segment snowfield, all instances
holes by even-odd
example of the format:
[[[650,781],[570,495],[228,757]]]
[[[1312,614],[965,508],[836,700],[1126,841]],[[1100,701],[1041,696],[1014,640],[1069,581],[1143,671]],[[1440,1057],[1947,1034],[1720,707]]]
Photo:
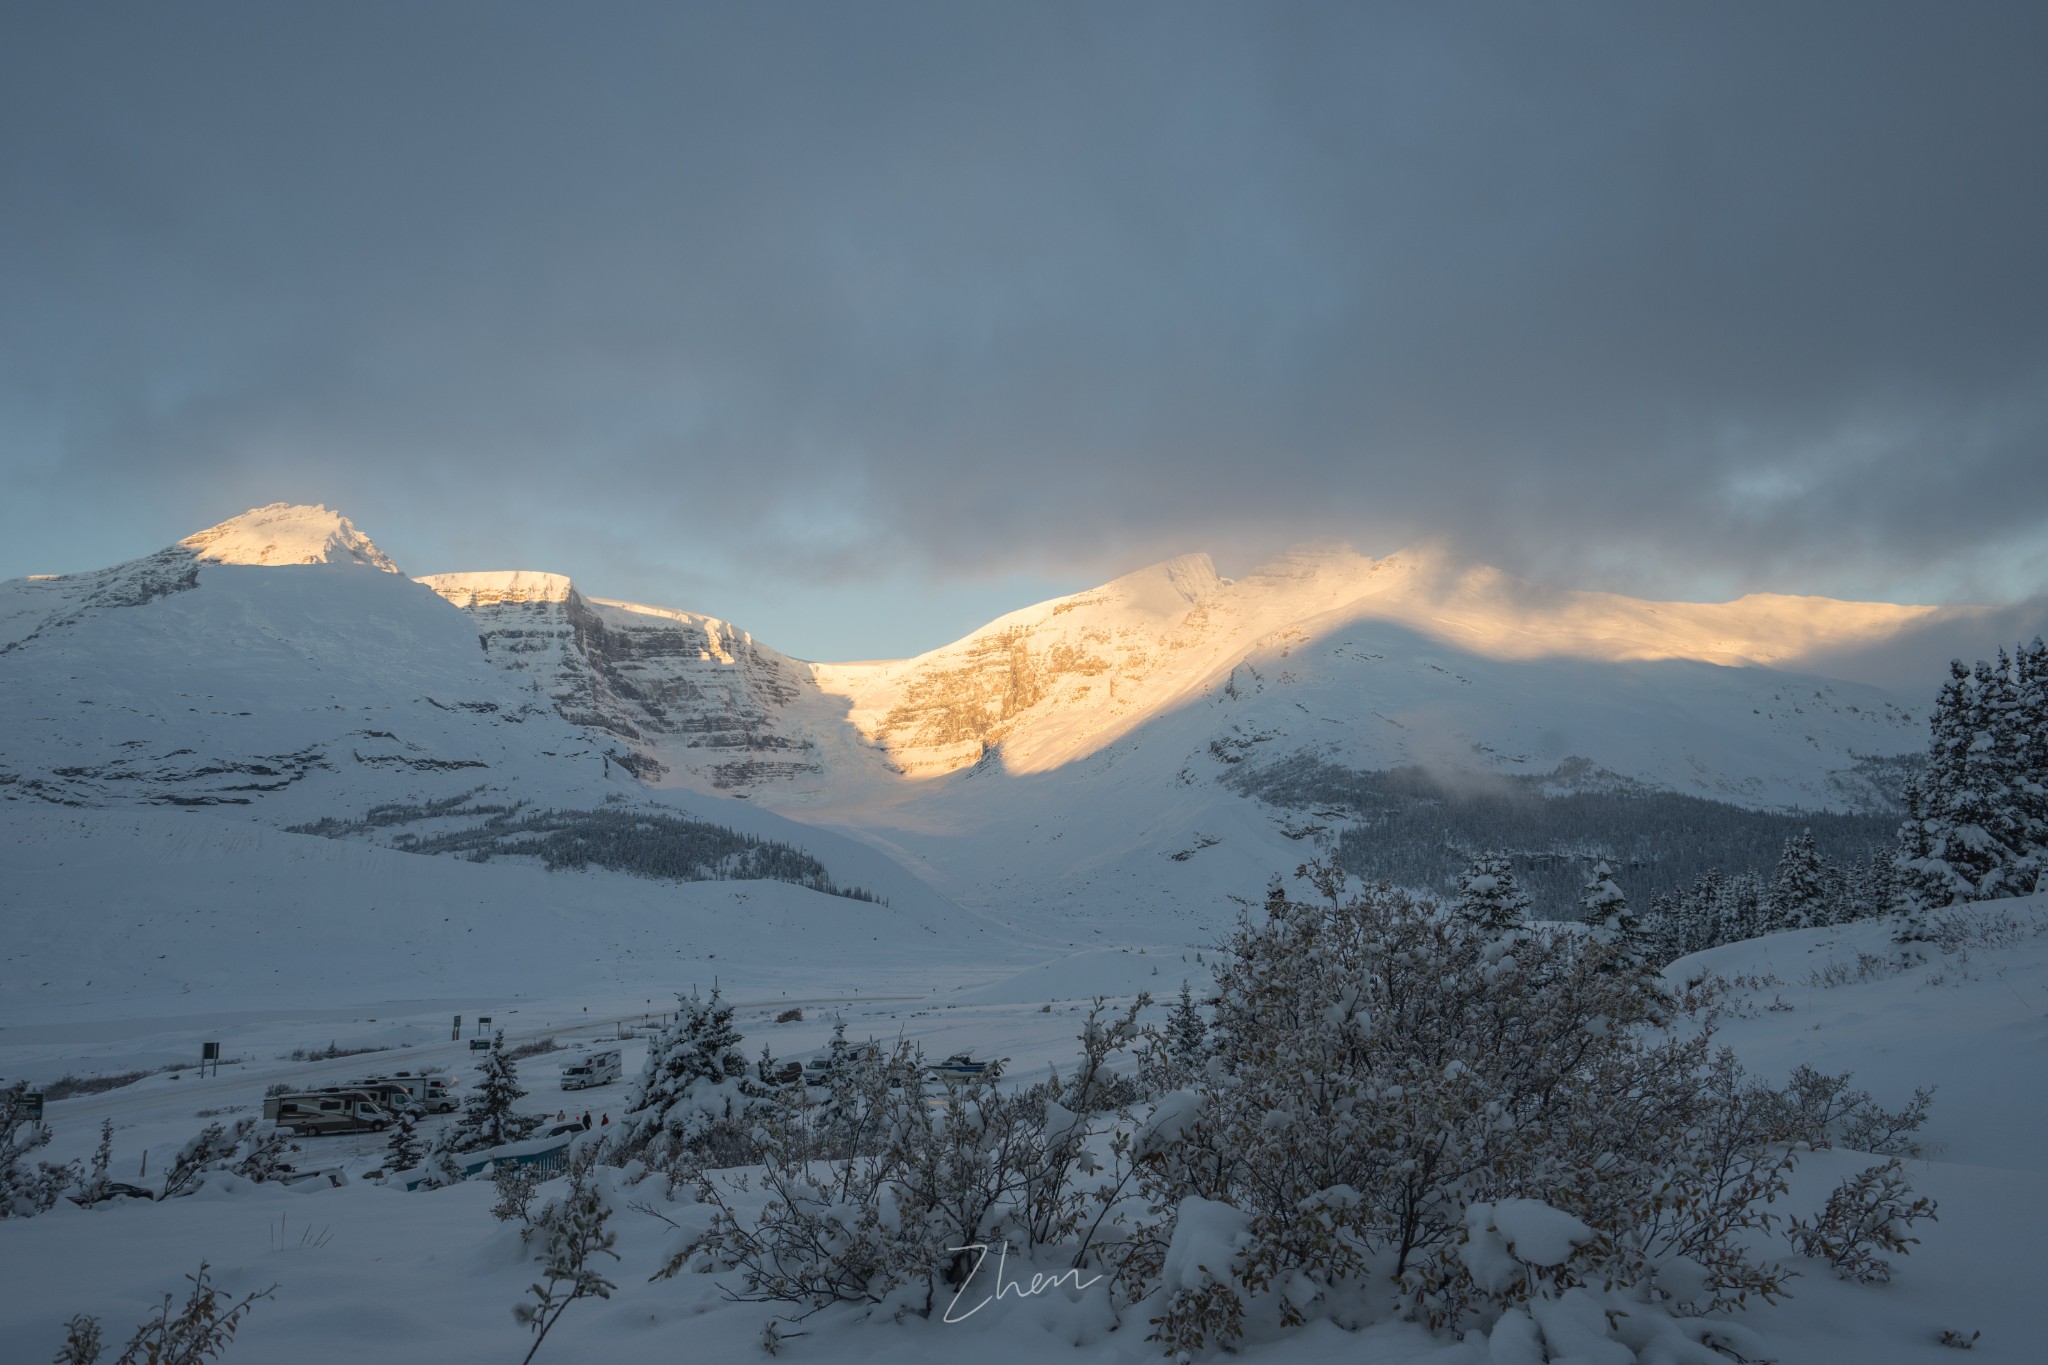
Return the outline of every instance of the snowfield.
[[[1779,1078],[1800,1062],[1854,1076],[1884,1104],[1902,1103],[1918,1085],[1937,1084],[1927,1159],[1906,1162],[1914,1189],[1939,1200],[1939,1221],[1917,1226],[1921,1240],[1887,1285],[1852,1285],[1780,1248],[1800,1273],[1789,1299],[1742,1315],[1773,1360],[1828,1365],[1949,1360],[1940,1332],[1980,1333],[1985,1360],[2034,1360],[2040,1333],[2031,1300],[2048,1202],[2048,1149],[2039,1140],[2048,1099],[2048,896],[1982,908],[2011,926],[1915,971],[1826,987],[1805,984],[1814,974],[1890,947],[1883,924],[1781,934],[1683,959],[1667,972],[1674,981],[1708,969],[1746,980],[1722,1036],[1754,1070]],[[529,1341],[509,1312],[536,1273],[516,1230],[491,1219],[488,1182],[406,1194],[360,1179],[379,1143],[365,1138],[309,1140],[321,1153],[343,1152],[358,1177],[344,1188],[217,1187],[158,1207],[135,1201],[0,1223],[0,1257],[11,1289],[0,1311],[8,1359],[39,1359],[57,1347],[67,1315],[88,1310],[117,1325],[135,1321],[204,1258],[220,1283],[237,1291],[278,1286],[247,1322],[235,1351],[246,1360],[356,1361],[367,1344],[392,1363],[519,1360]],[[619,1244],[613,1298],[574,1304],[540,1358],[637,1363],[754,1358],[770,1309],[726,1301],[718,1277],[694,1274],[647,1282],[685,1235],[704,1218],[701,1205],[665,1200],[657,1181],[617,1191]],[[1098,1291],[1067,1285],[1033,1298],[1004,1297],[957,1321],[873,1318],[839,1307],[782,1327],[788,1359],[840,1362],[1044,1361],[1139,1361],[1159,1358],[1140,1321],[1115,1325]],[[768,1040],[785,1057],[823,1044],[827,1008],[846,1017],[850,1033],[920,1038],[929,1054],[1002,1048],[1018,1061],[1067,1062],[1074,1015],[1040,1015],[1033,1004],[964,1003],[979,995],[1035,997],[1056,978],[1039,971],[1022,990],[934,979],[922,1000],[832,998],[798,1026],[768,1023],[783,997],[764,1002],[737,990],[748,1047]],[[101,1112],[121,1114],[115,1176],[132,1177],[140,1147],[180,1141],[214,1100],[255,1103],[265,1079],[304,1070],[248,1055],[216,1080],[154,1078],[133,1090],[51,1105],[64,1154],[85,1154]],[[1270,1362],[1491,1361],[1486,1343],[1439,1340],[1406,1323],[1350,1332],[1322,1323],[1245,1345],[1244,1356]],[[427,1041],[444,1001],[433,1018],[362,1020],[275,1014],[243,1024],[246,1040],[321,1048],[333,1037],[416,1040],[406,1056],[467,1068],[467,1050]],[[622,1086],[565,1094],[554,1087],[559,1055],[521,1063],[535,1108],[614,1109]],[[1841,1150],[1806,1155],[1793,1181],[1792,1209],[1811,1210],[1834,1182],[1873,1159]],[[516,1032],[576,1043],[581,1011],[546,1001],[496,1016]],[[219,1020],[133,1022],[129,1044],[189,1053],[188,1039]],[[317,1064],[336,1075],[384,1063],[386,1054]],[[582,1029],[586,1041],[616,1031],[610,1020]],[[1111,975],[1084,968],[1090,989]],[[1027,1285],[1033,1267],[1007,1268]]]

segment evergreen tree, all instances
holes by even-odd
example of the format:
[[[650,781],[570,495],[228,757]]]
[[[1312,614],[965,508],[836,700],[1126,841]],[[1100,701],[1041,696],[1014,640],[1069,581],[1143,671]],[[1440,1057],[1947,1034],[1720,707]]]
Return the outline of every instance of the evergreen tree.
[[[476,1089],[455,1126],[454,1151],[475,1151],[525,1139],[540,1125],[543,1116],[519,1114],[514,1106],[528,1093],[519,1085],[515,1063],[504,1052],[504,1034],[499,1030],[483,1065]]]
[[[1687,952],[1696,952],[1728,941],[1723,915],[1726,900],[1724,878],[1718,869],[1710,869],[1696,878],[1686,900]]]
[[[1643,919],[1643,931],[1646,950],[1651,961],[1660,964],[1668,963],[1684,955],[1683,932],[1676,901],[1671,896],[1659,895],[1652,899],[1650,909]]]
[[[1176,1063],[1191,1071],[1199,1068],[1208,1051],[1208,1027],[1193,999],[1188,982],[1184,979],[1177,1002],[1170,1012],[1166,1036],[1168,1051]]]
[[[1742,872],[1726,878],[1721,882],[1718,920],[1720,937],[1715,941],[1723,943],[1743,941],[1760,936],[1765,930],[1765,892],[1760,878],[1752,872]]]
[[[762,1090],[751,1081],[749,1066],[740,1048],[742,1037],[733,1024],[733,1011],[715,987],[709,999],[678,996],[679,1010],[651,1041],[640,1075],[628,1095],[621,1137],[629,1150],[648,1150],[659,1159],[703,1138],[713,1125],[743,1116],[749,1101],[760,1097]]]
[[[1787,840],[1768,894],[1767,926],[1771,930],[1808,927],[1831,922],[1833,897],[1828,868],[1817,851],[1811,830],[1807,829],[1794,838]]]
[[[1955,659],[1931,717],[1928,759],[1922,778],[1908,790],[1908,819],[1900,826],[1895,861],[1898,907],[1909,915],[1964,902],[2032,893],[2038,881],[2043,852],[2033,841],[2030,807],[2042,775],[2033,767],[2042,744],[2035,715],[2039,654],[2024,646],[2018,665],[2001,650],[1996,664],[1980,661],[1973,671]]]
[[[1593,938],[1596,942],[1614,943],[1624,931],[1624,919],[1632,921],[1625,896],[1614,881],[1612,868],[1605,860],[1599,860],[1592,865],[1583,886],[1580,901],[1581,920],[1593,928]]]
[[[1492,938],[1526,926],[1531,901],[1513,879],[1510,861],[1504,853],[1492,852],[1476,856],[1460,877],[1458,895],[1453,905],[1454,913],[1475,932]]]
[[[411,1114],[401,1114],[392,1128],[387,1141],[384,1166],[387,1173],[392,1174],[415,1169],[420,1165],[426,1153],[426,1146],[419,1135],[415,1119]]]
[[[2014,692],[2013,725],[2016,735],[2016,784],[2025,850],[2033,865],[2036,887],[2041,886],[2043,870],[2048,868],[2048,644],[2039,636],[2018,649],[2014,662]]]
[[[835,1019],[833,1032],[828,1044],[828,1068],[835,1076],[850,1060],[852,1045],[847,1043],[844,1018],[840,1017]]]

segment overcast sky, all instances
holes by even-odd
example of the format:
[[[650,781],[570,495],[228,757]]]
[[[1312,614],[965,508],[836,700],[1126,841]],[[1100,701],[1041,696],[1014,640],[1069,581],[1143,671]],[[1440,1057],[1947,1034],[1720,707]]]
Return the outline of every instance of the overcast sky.
[[[1228,574],[1293,541],[1336,536],[1377,555],[1426,536],[1543,582],[1697,599],[1763,589],[1897,600],[2010,603],[2048,588],[2048,4],[1050,4],[72,4],[0,4],[0,577],[101,566],[274,499],[341,508],[410,572],[523,567],[569,572],[590,592],[718,613],[805,657],[901,655],[944,642],[994,614],[1185,550],[1210,549]]]

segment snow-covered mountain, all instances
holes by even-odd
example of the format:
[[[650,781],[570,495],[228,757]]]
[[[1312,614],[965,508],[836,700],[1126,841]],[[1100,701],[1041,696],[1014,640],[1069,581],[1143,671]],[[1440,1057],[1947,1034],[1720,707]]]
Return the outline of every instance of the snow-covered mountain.
[[[325,509],[272,506],[233,519],[140,560],[92,573],[0,583],[0,801],[81,809],[150,806],[214,812],[278,829],[306,828],[408,846],[550,811],[597,812],[616,826],[627,811],[712,824],[803,852],[791,877],[878,894],[920,914],[937,913],[938,897],[868,845],[729,799],[647,787],[632,777],[613,735],[580,723],[480,651],[474,621],[404,574],[348,521]],[[588,830],[552,828],[514,831],[503,844],[575,841]]]
[[[1832,779],[1866,756],[1912,749],[1912,709],[1877,689],[1789,676],[1768,666],[1806,653],[1874,640],[1924,619],[1933,609],[1761,595],[1726,604],[1652,603],[1606,594],[1548,592],[1486,569],[1454,574],[1426,553],[1371,559],[1341,549],[1291,554],[1238,581],[1220,579],[1206,555],[1181,556],[1089,591],[1015,611],[952,644],[909,660],[854,664],[805,663],[770,649],[713,617],[587,597],[559,575],[527,573],[449,574],[420,580],[476,618],[487,654],[579,722],[617,735],[651,778],[795,807],[895,799],[918,783],[992,765],[1009,774],[1047,773],[1088,759],[1173,713],[1222,699],[1232,703],[1193,747],[1238,759],[1306,746],[1368,769],[1420,763],[1517,772],[1576,758],[1636,783],[1755,805],[1838,805],[1860,799]]]
[[[555,706],[566,719],[615,738],[633,770],[655,782],[678,770],[713,790],[741,790],[814,778],[822,772],[816,740],[800,702],[818,697],[809,666],[756,643],[745,633],[716,618],[584,596],[564,577],[543,572],[435,574],[417,580],[474,617],[486,656]]]
[[[1232,581],[1192,554],[1002,617],[959,641],[910,660],[840,665],[795,660],[718,618],[590,596],[562,576],[534,571],[443,574],[412,581],[343,516],[280,504],[248,512],[145,558],[94,573],[0,583],[0,796],[73,805],[227,806],[262,821],[457,848],[449,817],[364,822],[373,808],[475,810],[496,804],[592,809],[623,798],[707,811],[783,840],[831,841],[818,825],[842,826],[958,901],[1019,921],[1099,919],[1105,895],[1134,915],[1178,917],[1192,899],[1208,908],[1300,860],[1302,839],[1352,816],[1289,775],[1422,768],[1447,785],[1520,779],[1519,791],[1674,791],[1757,809],[1881,809],[1888,796],[1871,765],[1923,746],[1917,701],[1784,668],[1803,654],[1876,642],[1926,619],[1931,609],[1765,595],[1723,604],[1662,603],[1541,588],[1417,550],[1374,560],[1337,547],[1299,551]]]

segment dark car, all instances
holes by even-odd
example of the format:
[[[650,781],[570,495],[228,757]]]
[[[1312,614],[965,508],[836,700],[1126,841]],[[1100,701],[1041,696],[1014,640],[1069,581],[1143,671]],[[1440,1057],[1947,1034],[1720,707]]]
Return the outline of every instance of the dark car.
[[[121,1198],[139,1198],[147,1200],[154,1200],[156,1194],[150,1189],[122,1182],[108,1182],[98,1196],[90,1199],[75,1195],[67,1197],[75,1204],[86,1206],[110,1201]]]

